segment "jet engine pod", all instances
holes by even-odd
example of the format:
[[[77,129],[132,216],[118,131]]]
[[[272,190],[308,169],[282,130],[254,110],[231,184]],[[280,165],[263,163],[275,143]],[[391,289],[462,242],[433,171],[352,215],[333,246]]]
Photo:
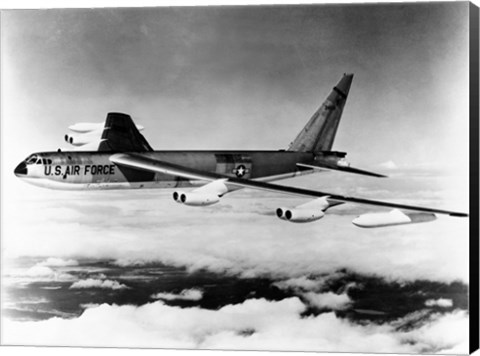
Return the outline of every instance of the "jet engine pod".
[[[289,209],[283,211],[283,217],[280,218],[291,222],[302,223],[315,221],[321,219],[326,214],[322,210],[314,209]],[[277,217],[278,215],[278,210],[281,209],[277,209]]]
[[[327,197],[322,197],[301,205],[299,205],[293,208],[289,208],[281,207],[276,210],[276,214],[278,218],[292,222],[310,222],[318,220],[322,218],[325,214],[324,212],[331,206],[336,205],[340,203],[335,203],[331,204],[327,199]]]
[[[217,194],[211,194],[192,192],[173,192],[173,198],[176,202],[187,205],[192,206],[205,206],[214,204],[219,202],[220,198]]]
[[[432,213],[415,213],[417,212],[409,213],[403,212],[397,209],[393,209],[393,210],[387,213],[369,213],[361,215],[351,221],[353,224],[359,227],[366,228],[384,227],[391,226],[400,225],[418,223],[432,221],[436,219],[436,216]]]
[[[66,142],[71,144],[74,145],[74,138],[71,136],[67,134],[64,137],[64,138]]]
[[[285,214],[285,211],[289,210],[288,209],[288,208],[281,207],[283,208],[277,208],[276,210],[276,214],[279,219],[286,220]]]
[[[65,141],[74,146],[81,146],[89,144],[93,142],[100,142],[100,139],[101,133],[90,133],[86,134],[76,134],[70,135],[66,134],[64,138],[65,138]]]

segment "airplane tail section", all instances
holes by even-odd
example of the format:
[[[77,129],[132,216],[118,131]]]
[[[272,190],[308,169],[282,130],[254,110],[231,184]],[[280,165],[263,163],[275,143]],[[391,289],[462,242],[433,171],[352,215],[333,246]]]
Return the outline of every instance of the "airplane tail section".
[[[144,137],[139,131],[129,115],[121,113],[108,113],[98,149],[98,151],[130,152],[148,152],[153,150]]]
[[[290,145],[288,151],[309,152],[330,151],[332,147],[340,120],[343,111],[353,78],[353,74],[345,74],[333,89],[330,94],[320,107]]]

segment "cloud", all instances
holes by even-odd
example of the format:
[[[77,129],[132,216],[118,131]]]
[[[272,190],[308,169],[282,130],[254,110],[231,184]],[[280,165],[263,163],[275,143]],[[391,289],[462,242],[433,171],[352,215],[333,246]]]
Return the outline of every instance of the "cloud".
[[[9,308],[13,308],[17,306],[21,306],[26,304],[30,305],[35,304],[43,304],[50,303],[48,302],[50,301],[45,298],[40,298],[36,299],[30,299],[13,302],[8,302],[3,304],[3,307]]]
[[[110,289],[114,290],[125,289],[129,288],[127,286],[116,281],[105,279],[107,280],[96,279],[88,278],[90,279],[75,281],[70,287],[70,289],[86,289],[93,288]]]
[[[429,322],[417,329],[406,332],[402,337],[404,341],[418,343],[423,345],[420,352],[451,353],[468,353],[468,316],[466,311],[456,311],[446,314],[440,317],[439,314],[431,316]]]
[[[66,260],[59,258],[51,257],[46,260],[42,262],[39,263],[40,266],[57,267],[66,267],[77,266],[78,262],[76,260],[70,259]]]
[[[453,301],[450,299],[442,298],[438,298],[440,299],[430,299],[425,302],[425,305],[430,307],[435,306],[443,307],[444,308],[448,308],[453,306]]]
[[[137,267],[146,266],[152,263],[154,263],[154,261],[150,261],[139,258],[138,259],[125,257],[126,258],[120,258],[113,261],[113,264],[120,267]]]
[[[47,258],[49,259],[37,263],[33,266],[28,268],[24,268],[6,263],[4,273],[2,277],[2,283],[5,284],[17,284],[15,283],[27,284],[31,282],[46,281],[51,281],[62,282],[76,280],[77,278],[73,275],[67,272],[64,267],[77,266],[78,262],[74,260],[65,260],[58,258]]]
[[[453,350],[464,353],[468,352],[468,314],[459,310],[445,315],[435,314],[418,327],[404,331],[393,322],[380,325],[367,323],[360,325],[338,317],[332,312],[315,316],[301,317],[307,307],[297,298],[289,298],[281,301],[269,301],[262,299],[251,299],[239,304],[225,306],[218,310],[207,310],[196,307],[183,308],[168,306],[158,301],[137,307],[129,305],[121,306],[104,304],[96,307],[87,308],[81,316],[75,319],[53,318],[45,321],[25,322],[4,321],[3,343],[7,345],[17,344],[28,345],[58,345],[183,348],[261,350],[284,350],[380,352],[409,353],[449,352]]]
[[[329,282],[334,282],[342,279],[346,277],[345,271],[335,271],[324,275],[316,276],[311,275],[288,279],[275,282],[274,285],[279,288],[285,290],[290,289],[298,292],[311,291],[320,291],[325,290],[328,286]],[[345,290],[355,287],[357,288],[361,287],[354,282],[350,282],[345,286]]]
[[[57,290],[63,288],[60,286],[43,286],[45,287],[41,287],[41,289],[50,290]]]
[[[39,277],[54,278],[55,274],[55,273],[51,268],[43,266],[35,265],[27,270],[26,275],[30,277]]]
[[[322,293],[318,293],[309,292],[301,295],[312,305],[317,308],[321,309],[328,308],[326,309],[341,310],[346,309],[352,301],[347,294],[338,294],[331,292]]]
[[[302,276],[297,278],[293,278],[273,283],[274,285],[281,289],[307,290],[318,290],[322,288],[325,282],[321,279],[312,279],[306,276]]]
[[[16,279],[22,279],[26,282],[31,281],[41,281],[39,280],[46,281],[44,280],[51,281],[69,281],[77,279],[71,274],[56,270],[46,266],[40,264],[36,264],[36,265],[30,268],[23,273],[20,273],[15,276]]]
[[[182,300],[197,301],[203,298],[203,291],[199,289],[184,289],[186,290],[182,290],[179,294],[169,293],[158,293],[151,296],[151,298],[155,299],[172,300]]]

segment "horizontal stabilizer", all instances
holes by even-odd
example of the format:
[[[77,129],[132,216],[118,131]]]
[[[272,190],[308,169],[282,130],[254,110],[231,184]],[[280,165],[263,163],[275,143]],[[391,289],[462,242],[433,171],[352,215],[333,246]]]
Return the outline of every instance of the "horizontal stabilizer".
[[[342,166],[325,164],[317,165],[310,165],[301,163],[297,163],[297,166],[302,167],[321,170],[333,170],[363,175],[377,177],[386,177],[388,176],[384,175],[359,169],[348,166]]]

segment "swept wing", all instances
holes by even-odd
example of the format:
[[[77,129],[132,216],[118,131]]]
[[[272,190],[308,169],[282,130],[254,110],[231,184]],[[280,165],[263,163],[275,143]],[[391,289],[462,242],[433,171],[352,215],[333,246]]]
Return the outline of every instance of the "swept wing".
[[[166,162],[154,159],[144,154],[128,153],[118,153],[111,156],[109,160],[118,165],[157,173],[161,173],[196,180],[214,181],[221,180],[228,187],[232,186],[232,190],[239,187],[258,189],[268,191],[316,198],[327,197],[331,201],[362,204],[400,209],[439,214],[444,214],[457,217],[465,217],[469,215],[466,213],[408,205],[359,198],[300,188],[284,186],[255,180],[237,178],[212,172],[208,172]]]

